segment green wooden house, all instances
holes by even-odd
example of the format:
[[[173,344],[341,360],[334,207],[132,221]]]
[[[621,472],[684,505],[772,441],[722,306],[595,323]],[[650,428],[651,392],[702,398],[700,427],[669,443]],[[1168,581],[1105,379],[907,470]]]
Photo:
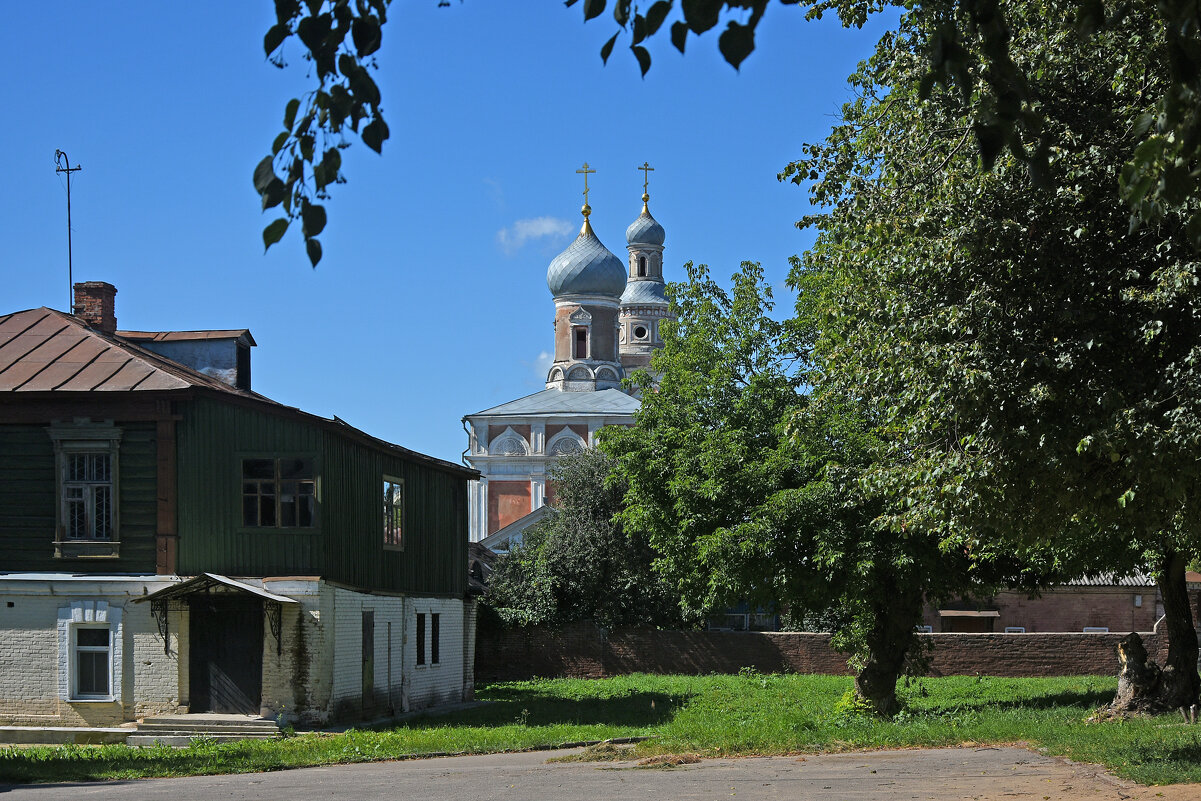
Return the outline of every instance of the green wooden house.
[[[336,419],[325,419],[270,400],[250,389],[249,331],[147,332],[117,331],[111,284],[77,284],[75,315],[42,308],[0,316],[0,715],[0,724],[109,725],[160,713],[245,712],[305,723],[377,717],[470,698],[473,684],[474,604],[467,587],[467,485],[476,472],[379,440]]]

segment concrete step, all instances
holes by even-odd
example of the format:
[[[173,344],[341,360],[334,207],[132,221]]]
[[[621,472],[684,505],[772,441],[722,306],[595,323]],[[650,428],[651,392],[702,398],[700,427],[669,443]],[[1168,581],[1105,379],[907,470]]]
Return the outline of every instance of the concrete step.
[[[154,722],[152,723],[139,723],[137,727],[138,731],[148,731],[181,730],[217,733],[235,733],[239,732],[258,733],[279,733],[279,727],[273,722],[266,726],[245,724],[194,724],[183,722]]]
[[[221,743],[254,740],[278,739],[278,735],[215,734],[188,732],[163,732],[129,735],[126,741],[126,745],[141,747],[152,746],[161,744],[172,747],[185,748],[191,746],[196,739]]]

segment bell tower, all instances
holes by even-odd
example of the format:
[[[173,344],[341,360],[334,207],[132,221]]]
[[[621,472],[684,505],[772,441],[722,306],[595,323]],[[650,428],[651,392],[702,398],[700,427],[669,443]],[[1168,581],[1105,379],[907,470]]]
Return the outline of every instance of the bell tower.
[[[584,220],[579,234],[575,241],[552,261],[548,269],[547,282],[555,301],[555,357],[547,378],[546,388],[568,391],[589,391],[620,388],[624,373],[619,359],[617,335],[621,294],[626,284],[625,270],[618,259],[596,237],[589,220],[591,209],[587,201],[587,176],[595,171],[586,164],[577,172],[585,175],[585,202],[581,210]]]
[[[665,285],[663,277],[663,258],[665,231],[649,212],[649,172],[655,169],[645,162],[639,169],[644,172],[643,206],[640,214],[627,230],[626,235],[629,254],[627,283],[621,298],[619,320],[619,350],[622,365],[627,371],[649,366],[652,352],[662,345],[659,329],[660,320],[669,318],[669,305],[665,295]]]

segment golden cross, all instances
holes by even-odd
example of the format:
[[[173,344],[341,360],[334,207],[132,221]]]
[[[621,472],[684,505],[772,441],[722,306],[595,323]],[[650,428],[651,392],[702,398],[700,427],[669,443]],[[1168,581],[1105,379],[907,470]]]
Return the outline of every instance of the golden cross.
[[[582,173],[584,176],[585,187],[583,192],[585,199],[585,204],[587,206],[589,189],[588,184],[588,175],[596,173],[596,170],[590,168],[586,161],[583,165],[582,169],[577,169],[576,172],[578,174]]]
[[[635,168],[644,171],[644,194],[647,193],[649,178],[649,171],[654,171],[655,168],[651,167],[648,162],[644,161],[644,164]]]

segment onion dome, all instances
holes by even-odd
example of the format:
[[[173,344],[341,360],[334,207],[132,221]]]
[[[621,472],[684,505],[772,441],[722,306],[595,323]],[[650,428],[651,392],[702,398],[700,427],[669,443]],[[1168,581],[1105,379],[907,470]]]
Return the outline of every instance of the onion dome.
[[[591,228],[588,217],[592,209],[586,204],[582,211],[585,219],[579,235],[571,245],[551,261],[547,273],[547,286],[555,297],[580,294],[619,296],[626,286],[626,269],[623,263],[601,243]]]
[[[644,192],[642,199],[644,204],[640,216],[627,228],[626,235],[628,244],[632,246],[662,246],[665,240],[665,230],[651,215],[648,208],[649,195]]]

